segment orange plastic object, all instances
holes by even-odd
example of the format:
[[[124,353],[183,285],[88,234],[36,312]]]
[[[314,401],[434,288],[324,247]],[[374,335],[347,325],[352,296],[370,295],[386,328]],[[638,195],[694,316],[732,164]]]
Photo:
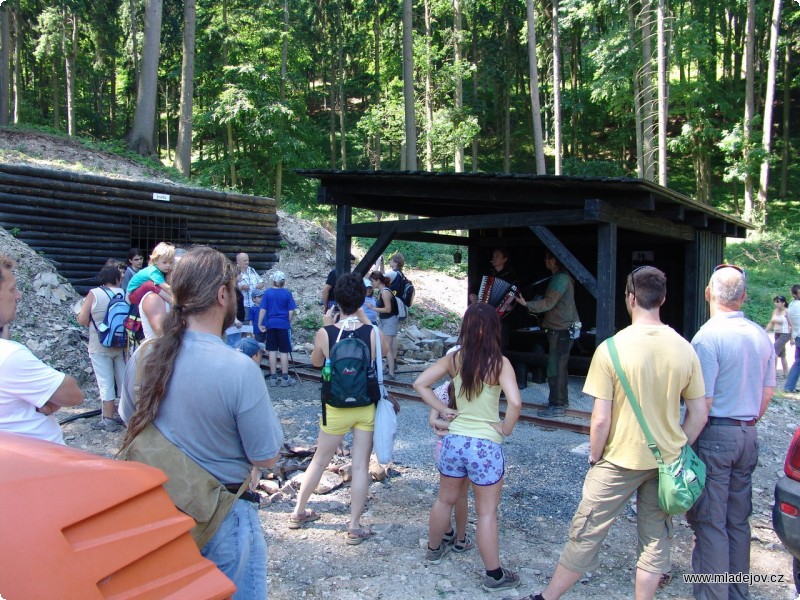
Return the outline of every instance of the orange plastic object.
[[[8,432],[0,432],[0,595],[7,600],[37,598],[88,599],[148,599],[165,598],[193,600],[229,598],[235,590],[233,583],[211,562],[201,556],[189,532],[195,521],[174,507],[162,484],[167,479],[162,471],[140,463],[113,461],[72,448]]]

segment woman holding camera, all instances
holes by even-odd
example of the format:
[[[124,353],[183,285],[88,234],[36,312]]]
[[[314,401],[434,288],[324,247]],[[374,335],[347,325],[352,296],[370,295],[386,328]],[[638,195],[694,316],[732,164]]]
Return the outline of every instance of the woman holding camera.
[[[375,404],[367,406],[348,408],[325,407],[326,425],[321,422],[316,451],[302,481],[295,508],[289,518],[288,529],[301,529],[305,524],[321,518],[316,512],[305,508],[310,496],[315,489],[345,434],[351,431],[353,435],[350,514],[346,544],[357,545],[372,535],[372,531],[359,523],[366,500],[369,482],[369,462],[372,449],[375,412]],[[376,339],[376,334],[361,310],[366,290],[361,277],[351,273],[339,278],[334,289],[337,306],[328,310],[323,318],[323,327],[317,331],[311,356],[311,363],[316,367],[322,367],[331,354],[331,350],[344,331],[352,331],[356,337],[369,346],[373,361],[376,355],[375,344],[381,343],[382,353],[389,351],[385,341]]]

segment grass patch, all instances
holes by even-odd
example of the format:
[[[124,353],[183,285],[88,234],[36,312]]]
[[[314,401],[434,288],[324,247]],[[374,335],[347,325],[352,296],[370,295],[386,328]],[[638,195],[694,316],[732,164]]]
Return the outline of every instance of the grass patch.
[[[797,228],[793,223],[791,229],[780,228],[754,235],[745,241],[737,242],[729,242],[725,250],[726,262],[742,267],[746,271],[747,279],[748,297],[743,307],[746,316],[762,326],[768,324],[773,308],[772,299],[777,295],[785,295],[789,300],[791,286],[800,282],[800,241],[796,234]]]

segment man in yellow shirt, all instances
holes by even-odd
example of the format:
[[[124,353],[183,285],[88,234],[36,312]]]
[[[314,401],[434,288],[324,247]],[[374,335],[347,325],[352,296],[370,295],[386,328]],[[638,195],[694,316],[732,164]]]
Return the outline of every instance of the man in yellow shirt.
[[[598,555],[611,524],[633,494],[637,493],[637,524],[639,553],[635,585],[636,599],[653,598],[662,574],[670,571],[671,517],[659,509],[657,464],[619,380],[605,344],[596,348],[583,391],[595,399],[591,421],[589,463],[591,467],[585,479],[582,499],[570,527],[569,538],[550,583],[543,592],[529,598],[552,600],[559,598],[577,582],[583,573],[596,568]],[[639,402],[645,419],[666,464],[675,461],[686,442],[693,442],[705,424],[707,415],[703,377],[698,357],[688,342],[660,320],[660,307],[666,298],[666,277],[660,270],[646,265],[635,270],[626,278],[625,303],[633,324],[615,335],[621,365]],[[680,398],[686,401],[685,423],[680,423]]]

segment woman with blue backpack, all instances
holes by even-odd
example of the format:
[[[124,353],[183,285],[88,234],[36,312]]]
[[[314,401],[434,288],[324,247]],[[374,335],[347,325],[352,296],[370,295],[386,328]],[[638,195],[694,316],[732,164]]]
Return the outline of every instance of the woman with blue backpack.
[[[362,277],[352,273],[339,277],[334,290],[337,305],[328,310],[323,317],[323,327],[317,331],[310,362],[316,367],[323,367],[323,409],[316,451],[304,475],[294,510],[288,518],[288,529],[300,529],[306,524],[321,518],[316,512],[305,507],[344,436],[351,431],[353,435],[351,485],[350,518],[345,542],[350,545],[360,544],[374,533],[369,528],[361,525],[360,520],[366,501],[369,483],[369,459],[372,451],[376,398],[372,398],[369,390],[368,371],[376,356],[376,343],[380,343],[383,355],[388,349],[386,342],[369,322],[361,309],[366,292]]]
[[[127,333],[114,316],[118,312],[127,315],[129,305],[124,299],[125,293],[121,286],[122,274],[117,263],[107,263],[98,274],[99,286],[90,290],[86,296],[77,317],[78,323],[89,328],[89,336],[88,351],[99,390],[102,409],[100,419],[90,424],[93,429],[115,432],[122,428],[121,421],[115,415],[115,406],[120,396],[125,368],[124,351],[127,344]],[[116,305],[120,310],[114,310]]]

